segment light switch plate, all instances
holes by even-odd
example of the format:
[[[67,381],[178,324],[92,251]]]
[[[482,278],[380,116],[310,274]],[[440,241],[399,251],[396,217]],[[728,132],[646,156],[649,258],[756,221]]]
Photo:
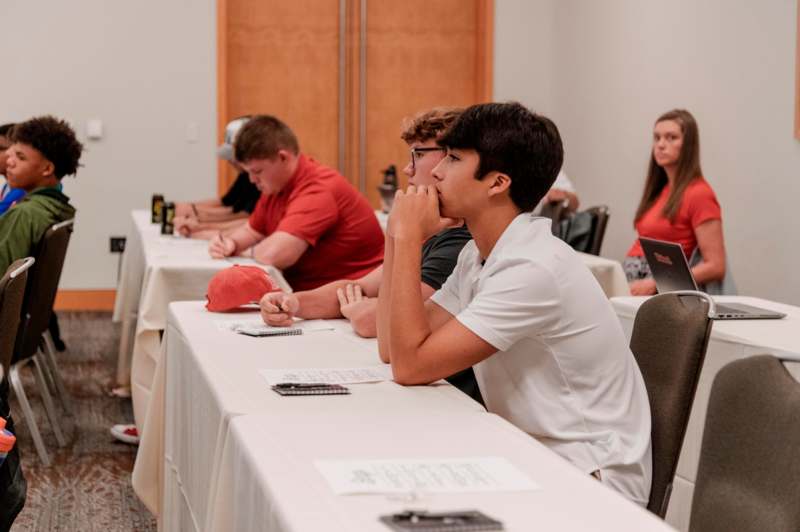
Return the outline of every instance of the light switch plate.
[[[103,124],[101,120],[97,119],[92,119],[87,121],[86,128],[87,138],[94,140],[98,140],[102,138],[103,134]]]

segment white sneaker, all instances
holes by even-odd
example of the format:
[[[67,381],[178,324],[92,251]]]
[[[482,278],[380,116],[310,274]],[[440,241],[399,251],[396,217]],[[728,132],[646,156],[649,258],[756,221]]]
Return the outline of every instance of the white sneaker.
[[[113,437],[122,442],[135,445],[138,445],[140,440],[137,428],[132,424],[118,424],[111,427],[110,432]]]

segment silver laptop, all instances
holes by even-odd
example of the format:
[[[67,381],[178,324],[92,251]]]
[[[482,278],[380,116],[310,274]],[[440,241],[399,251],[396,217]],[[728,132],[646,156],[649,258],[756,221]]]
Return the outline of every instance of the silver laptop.
[[[680,244],[645,238],[639,238],[640,242],[659,293],[687,290],[698,290],[698,288]],[[725,320],[760,319],[780,319],[787,315],[782,313],[742,304],[720,304],[715,301],[716,311],[714,319]]]

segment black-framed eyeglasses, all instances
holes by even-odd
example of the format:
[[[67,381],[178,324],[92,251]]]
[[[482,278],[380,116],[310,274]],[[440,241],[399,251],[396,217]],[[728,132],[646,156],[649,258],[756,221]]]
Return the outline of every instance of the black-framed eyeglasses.
[[[414,173],[416,169],[415,166],[418,159],[421,158],[423,153],[438,151],[444,152],[447,150],[443,147],[414,147],[410,149],[411,157],[411,169]]]

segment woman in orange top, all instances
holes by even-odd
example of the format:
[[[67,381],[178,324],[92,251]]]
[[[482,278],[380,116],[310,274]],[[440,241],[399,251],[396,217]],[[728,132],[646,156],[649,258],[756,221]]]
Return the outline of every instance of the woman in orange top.
[[[693,116],[686,110],[672,110],[660,116],[654,126],[652,151],[644,191],[636,213],[634,225],[639,236],[680,243],[688,260],[697,247],[704,259],[691,270],[699,285],[723,279],[725,272],[725,254],[720,207],[714,192],[703,177],[700,162],[699,134],[697,124]],[[633,295],[648,295],[657,293],[655,283],[650,273],[638,238],[628,252],[623,265]]]

